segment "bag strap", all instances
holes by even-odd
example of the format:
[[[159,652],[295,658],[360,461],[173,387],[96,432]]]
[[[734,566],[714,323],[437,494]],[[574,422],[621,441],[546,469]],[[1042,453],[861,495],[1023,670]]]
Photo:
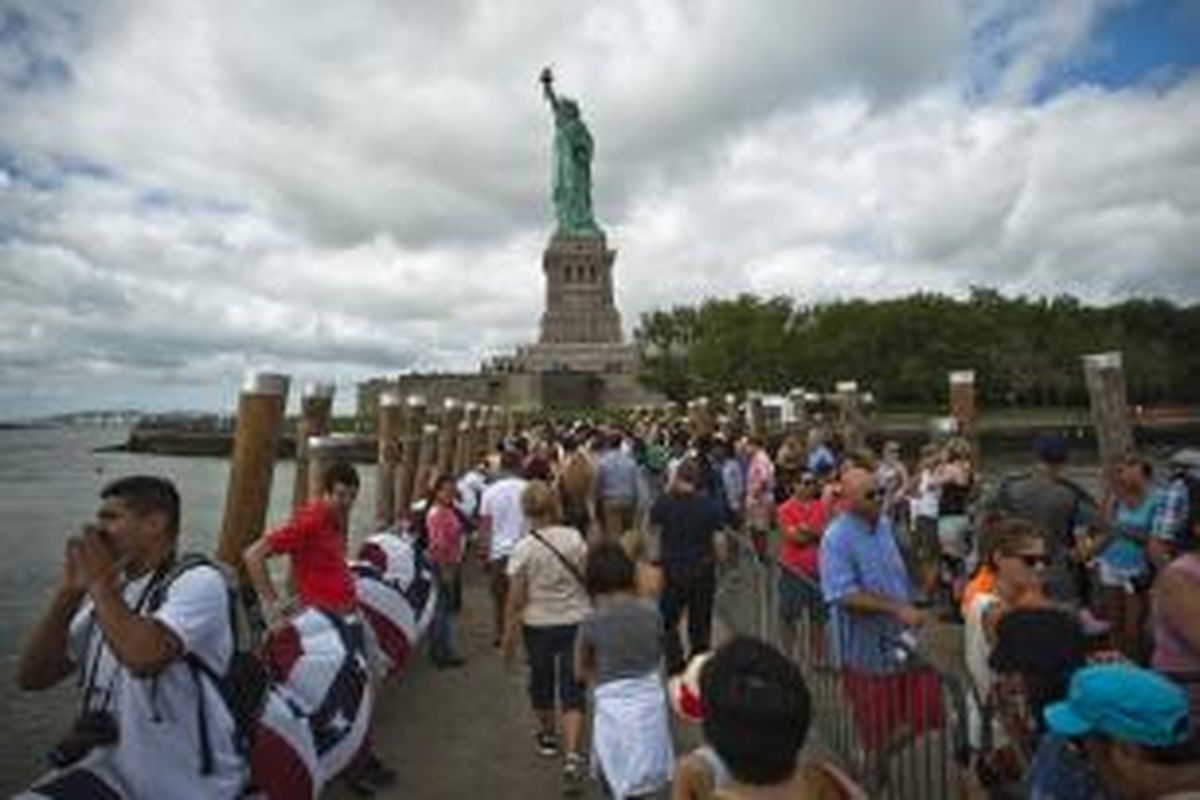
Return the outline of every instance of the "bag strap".
[[[242,722],[234,712],[235,703],[227,677],[214,670],[202,659],[191,651],[186,651],[183,659],[192,675],[197,695],[196,712],[200,755],[200,775],[211,775],[214,770],[214,756],[208,724],[204,683],[206,678],[216,689],[235,722],[234,742],[239,752],[248,752],[248,731],[242,730]],[[238,608],[240,599],[229,580],[229,576],[224,567],[203,554],[193,552],[184,554],[178,558],[155,586],[148,599],[147,610],[151,614],[164,604],[170,585],[178,578],[192,569],[205,566],[215,569],[221,575],[226,587],[228,620],[235,659],[239,650],[241,636]]]
[[[530,534],[553,553],[567,570],[586,591],[587,584],[584,577],[576,565],[572,562],[557,548],[545,538],[537,530],[530,530]]]

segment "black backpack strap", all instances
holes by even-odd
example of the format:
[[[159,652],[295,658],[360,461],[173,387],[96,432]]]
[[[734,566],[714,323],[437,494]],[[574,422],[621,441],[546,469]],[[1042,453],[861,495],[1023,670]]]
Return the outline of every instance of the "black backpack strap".
[[[190,552],[181,555],[176,558],[169,569],[157,580],[147,596],[145,607],[147,613],[152,614],[160,608],[165,601],[170,586],[185,573],[197,567],[204,566],[209,566],[224,574],[221,567],[206,555],[200,553]]]
[[[206,693],[203,679],[207,678],[217,690],[234,722],[234,748],[245,755],[248,751],[249,733],[246,723],[236,711],[239,707],[234,688],[226,676],[219,673],[198,656],[190,651],[183,655],[193,677],[197,693],[196,716],[200,753],[200,770],[202,775],[211,775],[215,768],[212,744],[208,722]],[[240,597],[223,566],[202,553],[186,553],[179,557],[152,589],[146,604],[147,613],[153,613],[165,602],[168,590],[175,580],[194,568],[206,566],[214,569],[221,575],[226,587],[227,610],[233,653],[231,664],[239,657],[240,628],[238,611]]]
[[[197,657],[189,652],[186,657],[186,661],[192,674],[197,692],[197,724],[200,752],[200,774],[205,775],[211,775],[214,769],[212,745],[210,739],[207,721],[205,692],[201,674],[209,674],[219,688],[222,682],[213,676],[207,666]]]

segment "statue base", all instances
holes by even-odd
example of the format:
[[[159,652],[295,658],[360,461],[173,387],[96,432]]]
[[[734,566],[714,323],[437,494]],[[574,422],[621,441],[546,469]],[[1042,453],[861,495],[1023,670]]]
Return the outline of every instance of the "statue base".
[[[541,322],[539,344],[621,344],[623,340],[620,315],[615,306],[613,294],[613,266],[617,252],[608,248],[603,233],[596,235],[567,235],[556,233],[543,253],[543,268],[546,278],[546,303]]]

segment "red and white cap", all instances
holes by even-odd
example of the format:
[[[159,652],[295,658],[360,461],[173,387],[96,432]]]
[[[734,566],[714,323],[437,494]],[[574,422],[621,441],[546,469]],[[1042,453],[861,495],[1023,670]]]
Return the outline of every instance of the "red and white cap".
[[[695,723],[702,721],[704,714],[704,706],[700,688],[700,677],[703,666],[711,656],[711,651],[694,655],[682,672],[672,677],[668,682],[668,697],[672,708],[679,717],[688,722]]]

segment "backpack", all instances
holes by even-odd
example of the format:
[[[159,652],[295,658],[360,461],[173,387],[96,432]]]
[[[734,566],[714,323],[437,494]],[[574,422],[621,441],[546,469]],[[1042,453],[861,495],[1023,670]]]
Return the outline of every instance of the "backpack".
[[[261,659],[247,647],[247,641],[252,638],[252,624],[236,581],[227,567],[200,553],[187,553],[178,557],[168,571],[156,582],[147,599],[146,608],[148,614],[153,614],[164,603],[170,587],[176,579],[194,568],[206,566],[216,569],[225,581],[229,622],[234,648],[224,674],[219,673],[192,652],[188,652],[183,656],[197,686],[197,722],[199,733],[201,775],[213,772],[213,755],[208,729],[206,707],[206,694],[203,690],[203,680],[207,679],[216,688],[233,720],[235,728],[234,741],[236,752],[248,758],[254,729],[266,703],[270,680],[269,674]]]

